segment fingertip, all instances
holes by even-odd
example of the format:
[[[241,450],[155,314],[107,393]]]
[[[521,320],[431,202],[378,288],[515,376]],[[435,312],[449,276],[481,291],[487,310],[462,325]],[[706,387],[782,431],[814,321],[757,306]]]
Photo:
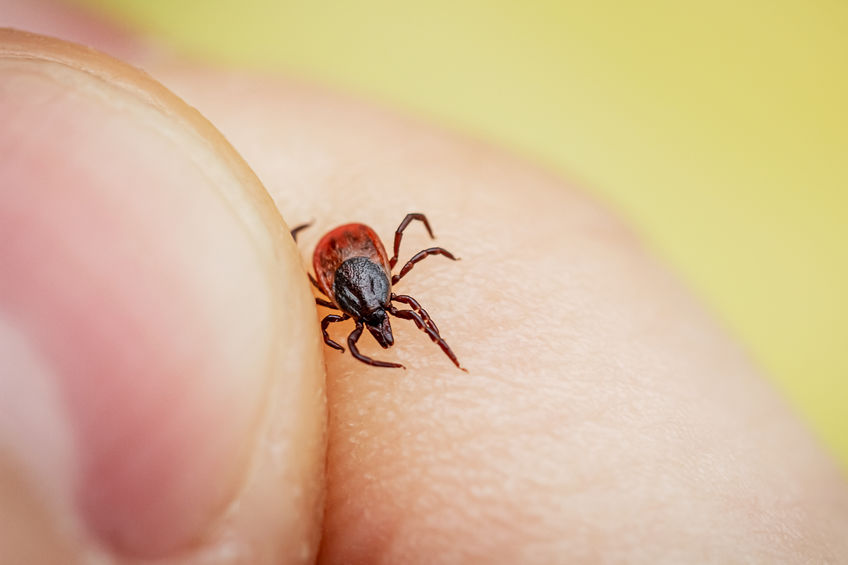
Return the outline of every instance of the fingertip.
[[[5,262],[0,278],[0,317],[18,332],[46,368],[43,380],[62,409],[56,427],[69,430],[72,454],[50,481],[57,480],[92,542],[120,555],[160,557],[183,551],[210,551],[224,543],[273,559],[315,551],[319,533],[325,419],[323,369],[311,296],[296,249],[270,198],[249,168],[211,124],[149,77],[119,62],[78,46],[24,33],[0,29],[0,71],[2,75],[0,151],[0,254]],[[34,423],[24,417],[15,450],[42,449],[27,436]],[[17,363],[10,381],[27,387],[31,371]],[[34,458],[34,465],[50,465],[50,460]]]

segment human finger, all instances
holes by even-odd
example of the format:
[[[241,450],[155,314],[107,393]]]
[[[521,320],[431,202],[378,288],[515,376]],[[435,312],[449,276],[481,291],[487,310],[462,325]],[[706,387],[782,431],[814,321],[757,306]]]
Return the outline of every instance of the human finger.
[[[395,322],[395,346],[389,351],[363,344],[365,354],[406,364],[408,372],[368,367],[327,347],[330,442],[328,461],[328,495],[321,561],[328,563],[550,562],[841,561],[848,553],[842,533],[848,526],[848,494],[839,471],[742,351],[681,284],[658,263],[616,215],[572,186],[505,153],[425,127],[376,108],[291,81],[174,67],[156,71],[213,119],[253,164],[281,209],[300,219],[318,218],[318,225],[303,234],[303,248],[309,251],[323,230],[350,220],[368,223],[388,241],[405,212],[426,212],[442,245],[463,258],[461,263],[428,258],[402,281],[402,291],[415,295],[428,310],[470,374],[458,372],[435,345],[410,324]],[[402,246],[406,256],[431,243],[422,229],[410,228]],[[229,89],[212,89],[223,80]]]
[[[217,131],[195,111],[143,73],[86,48],[5,29],[0,32],[0,284],[0,496],[15,503],[0,505],[0,528],[4,561],[47,552],[41,561],[106,554],[120,562],[144,558],[178,562],[274,562],[308,559],[318,541],[323,483],[324,425],[323,367],[315,336],[314,308],[297,252],[275,207],[252,171]]]

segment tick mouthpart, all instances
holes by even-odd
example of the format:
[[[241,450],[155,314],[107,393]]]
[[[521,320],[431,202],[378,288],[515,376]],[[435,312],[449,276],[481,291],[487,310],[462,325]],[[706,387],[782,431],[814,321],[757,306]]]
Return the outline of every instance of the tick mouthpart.
[[[393,345],[394,341],[389,318],[385,310],[380,309],[375,311],[363,320],[367,328],[380,346],[386,349]]]

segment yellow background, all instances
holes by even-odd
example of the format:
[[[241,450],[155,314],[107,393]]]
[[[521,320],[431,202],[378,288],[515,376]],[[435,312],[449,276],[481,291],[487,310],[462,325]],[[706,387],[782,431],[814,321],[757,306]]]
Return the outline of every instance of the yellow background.
[[[284,70],[395,105],[512,148],[554,168],[611,202],[639,228],[649,243],[714,307],[848,466],[848,299],[848,58],[848,3],[843,0],[765,0],[693,2],[674,0],[617,1],[305,0],[85,0],[192,53],[231,63]]]

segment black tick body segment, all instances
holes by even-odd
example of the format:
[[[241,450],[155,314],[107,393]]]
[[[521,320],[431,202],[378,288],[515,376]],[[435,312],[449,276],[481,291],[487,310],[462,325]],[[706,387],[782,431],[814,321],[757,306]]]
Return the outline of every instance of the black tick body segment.
[[[384,349],[394,344],[389,315],[412,321],[438,345],[457,367],[463,370],[456,356],[441,336],[437,327],[423,307],[412,296],[393,294],[392,287],[420,261],[431,255],[441,255],[456,261],[455,255],[440,247],[429,248],[416,253],[395,276],[391,274],[398,260],[399,248],[405,228],[414,220],[421,221],[431,237],[435,237],[424,214],[410,212],[395,231],[392,259],[388,259],[384,246],[375,232],[365,224],[353,223],[337,227],[325,235],[316,246],[313,256],[314,277],[310,275],[311,283],[330,300],[316,298],[316,304],[342,312],[326,315],[321,324],[324,341],[329,346],[344,352],[344,348],[329,337],[327,329],[330,324],[352,318],[356,324],[347,341],[351,354],[357,359],[372,366],[406,368],[400,364],[375,360],[360,353],[356,345],[364,329],[368,330]],[[298,232],[311,224],[304,224],[290,231],[296,241]],[[399,309],[393,303],[406,304],[410,309]]]

